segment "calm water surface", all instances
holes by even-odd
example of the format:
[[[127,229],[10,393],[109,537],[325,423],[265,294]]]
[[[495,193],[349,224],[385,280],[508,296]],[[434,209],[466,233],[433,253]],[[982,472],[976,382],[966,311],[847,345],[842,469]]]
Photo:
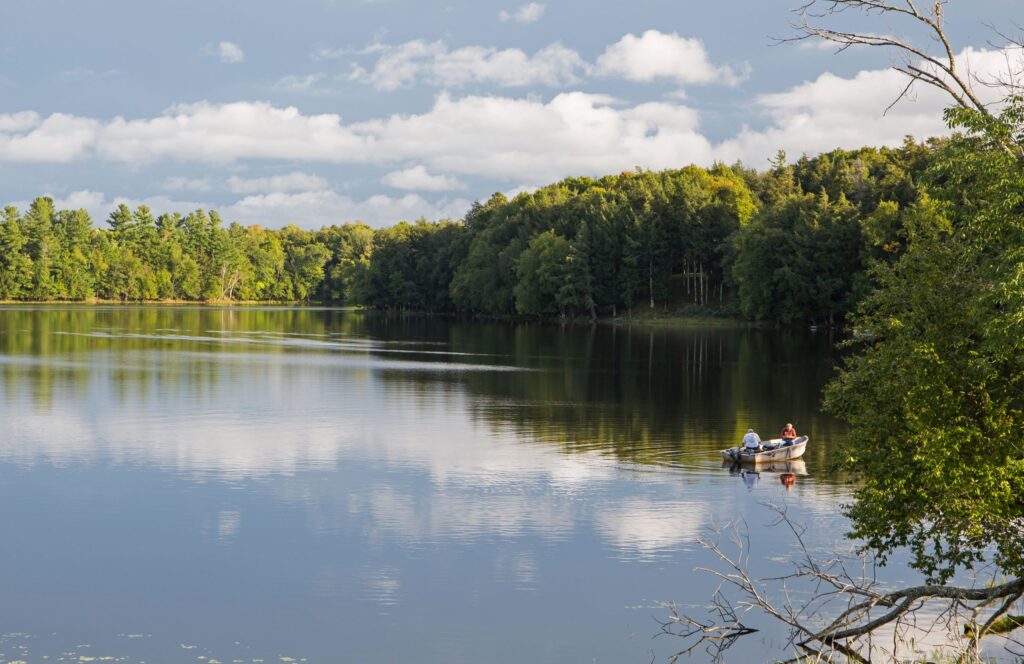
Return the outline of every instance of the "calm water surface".
[[[836,361],[828,335],[742,330],[607,326],[569,328],[391,318],[325,308],[69,307],[0,307],[0,654],[0,661],[88,661],[89,657],[152,662],[254,661],[365,662],[651,662],[679,644],[657,635],[662,600],[703,605],[715,584],[692,568],[713,563],[694,540],[714,524],[741,516],[752,526],[754,563],[760,571],[783,570],[794,544],[772,521],[763,500],[786,504],[808,527],[813,548],[846,547],[839,507],[849,489],[824,473],[842,426],[819,412],[820,392]],[[723,468],[716,450],[735,444],[749,426],[771,435],[789,419],[813,441],[790,492],[772,472],[750,483]],[[766,631],[737,646],[729,661],[762,661],[782,646],[785,636],[765,623]]]

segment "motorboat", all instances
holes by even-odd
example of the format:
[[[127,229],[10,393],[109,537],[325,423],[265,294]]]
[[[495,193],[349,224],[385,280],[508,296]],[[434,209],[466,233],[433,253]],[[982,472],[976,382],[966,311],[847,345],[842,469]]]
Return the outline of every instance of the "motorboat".
[[[741,446],[727,449],[720,452],[724,459],[736,462],[755,464],[761,464],[787,461],[800,458],[805,452],[808,441],[808,436],[801,436],[791,441],[784,441],[780,438],[762,441],[760,449],[749,449]]]

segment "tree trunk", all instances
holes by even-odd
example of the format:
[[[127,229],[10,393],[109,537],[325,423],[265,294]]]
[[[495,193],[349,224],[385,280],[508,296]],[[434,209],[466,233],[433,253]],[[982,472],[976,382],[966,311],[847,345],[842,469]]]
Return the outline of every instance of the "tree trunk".
[[[650,308],[653,309],[655,305],[654,303],[653,290],[653,257],[649,255],[649,288]]]
[[[698,302],[701,306],[705,304],[704,299],[704,279],[703,264],[701,261],[699,269],[699,283],[698,281],[699,291]]]

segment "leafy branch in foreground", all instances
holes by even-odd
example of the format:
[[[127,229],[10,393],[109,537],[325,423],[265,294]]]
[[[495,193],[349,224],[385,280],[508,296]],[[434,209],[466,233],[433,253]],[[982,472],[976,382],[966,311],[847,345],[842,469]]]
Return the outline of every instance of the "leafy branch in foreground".
[[[741,522],[716,529],[699,541],[720,562],[720,568],[698,568],[720,581],[710,604],[701,615],[681,611],[675,604],[668,604],[669,617],[661,623],[662,633],[683,639],[684,646],[668,660],[674,662],[701,649],[717,661],[739,638],[759,631],[743,620],[751,611],[763,614],[788,628],[787,648],[799,653],[792,661],[831,661],[838,656],[842,661],[869,662],[874,655],[892,660],[905,655],[908,644],[928,640],[958,662],[981,661],[980,641],[988,635],[1004,638],[1006,651],[1015,656],[1024,656],[1024,643],[1009,634],[1022,624],[1008,614],[1024,595],[1024,578],[970,586],[927,584],[888,590],[878,581],[876,561],[868,555],[835,556],[818,560],[803,541],[805,528],[794,523],[783,507],[768,505],[778,516],[772,527],[784,527],[791,532],[797,551],[791,572],[781,576],[759,579],[750,571],[751,547],[746,524]]]
[[[959,111],[953,115],[970,133],[951,142],[931,173],[938,208],[950,221],[950,231],[917,241],[892,267],[876,270],[879,288],[865,300],[853,323],[873,336],[826,391],[826,407],[852,425],[842,464],[861,480],[849,513],[853,534],[882,558],[898,548],[910,548],[912,566],[939,583],[948,580],[956,570],[992,560],[1009,576],[1024,577],[1024,337],[1019,333],[1024,327],[1024,159],[992,146],[992,123],[999,123],[1002,137],[1021,135],[1014,127],[1024,111],[1024,104],[1018,99],[993,120],[973,112]]]

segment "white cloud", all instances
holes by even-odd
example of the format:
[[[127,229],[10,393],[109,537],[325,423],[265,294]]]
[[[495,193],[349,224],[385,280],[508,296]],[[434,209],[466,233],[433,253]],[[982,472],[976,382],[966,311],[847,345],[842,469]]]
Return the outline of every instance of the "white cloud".
[[[537,185],[522,185],[500,192],[508,199],[512,199],[522,193],[531,194],[541,188]]]
[[[0,160],[27,162],[45,162],[66,163],[83,156],[95,140],[97,131],[102,124],[96,120],[56,112],[42,121],[34,111],[0,115]]]
[[[247,224],[257,224],[269,227],[277,227],[290,223],[309,228],[316,228],[324,225],[339,224],[360,220],[375,228],[392,225],[402,220],[412,220],[424,217],[429,219],[452,218],[461,218],[472,203],[465,199],[443,200],[436,202],[431,202],[414,193],[395,198],[383,195],[375,195],[361,201],[330,191],[306,191],[294,193],[278,192],[248,196],[226,207],[221,207],[221,216]]]
[[[64,196],[50,196],[54,201],[55,208],[73,210],[84,209],[88,211],[93,218],[94,222],[102,222],[113,208],[114,204],[109,204],[109,209],[104,212],[103,216],[98,216],[95,212],[107,205],[104,193],[88,190],[79,190]],[[14,204],[21,209],[27,209],[31,203],[25,201]]]
[[[668,79],[680,84],[700,84],[717,82],[732,86],[737,84],[746,78],[749,72],[746,68],[737,69],[727,66],[717,66],[711,62],[702,42],[698,39],[681,37],[675,33],[668,34],[649,29],[640,36],[629,34],[607,48],[597,61],[597,72],[603,75],[641,82],[649,82],[659,79]]]
[[[333,48],[325,47],[316,49],[309,54],[310,59],[316,62],[327,60],[332,60],[341,59],[358,53],[350,49],[340,48]]]
[[[31,111],[23,111],[14,113],[0,114],[0,133],[23,132],[28,131],[38,126],[41,122],[39,114]]]
[[[381,179],[384,184],[394,188],[406,190],[432,191],[433,192],[465,189],[465,185],[455,178],[443,175],[433,175],[422,165],[417,165],[410,168],[388,173]]]
[[[163,182],[163,189],[173,191],[181,191],[185,190],[189,191],[204,192],[210,191],[214,186],[209,178],[191,178],[183,176],[173,176],[166,178]]]
[[[265,102],[240,102],[223,104],[200,103],[175,106],[164,115],[149,119],[127,120],[118,116],[103,127],[95,148],[102,158],[135,163],[167,158],[211,162],[230,162],[240,159],[283,159],[337,161],[363,161],[366,148],[363,140],[342,124],[340,116],[332,114],[304,116],[295,107],[277,108]]]
[[[212,205],[207,201],[174,198],[162,195],[155,195],[139,198],[116,196],[109,202],[104,200],[97,206],[98,214],[93,214],[93,209],[86,207],[95,222],[100,222],[106,220],[111,212],[119,205],[124,204],[133,209],[141,205],[145,205],[156,214],[179,212],[183,214],[199,209],[217,209],[221,206]],[[75,197],[75,192],[70,195]]]
[[[225,182],[216,183],[210,178],[192,178],[181,176],[166,177],[162,185],[165,190],[178,191],[208,192],[217,189],[226,189],[234,193],[246,194],[297,191],[320,191],[328,188],[328,181],[321,177],[299,171],[295,171],[290,173],[257,178],[246,178],[231,176]]]
[[[349,79],[370,83],[378,90],[391,91],[418,83],[424,83],[445,87],[456,87],[476,83],[488,83],[504,87],[543,85],[555,87],[578,81],[578,74],[588,71],[588,66],[576,51],[556,43],[543,48],[532,56],[517,48],[501,49],[477,46],[469,46],[450,50],[443,41],[430,42],[415,40],[391,48],[380,57],[372,68],[354,67]]]
[[[796,47],[801,50],[824,51],[835,51],[839,49],[841,45],[822,39],[808,39],[797,42]]]
[[[157,117],[105,121],[60,113],[44,118],[33,112],[0,114],[0,160],[16,162],[65,162],[89,157],[135,165],[164,160],[224,164],[256,160],[382,165],[407,170],[411,163],[423,167],[423,173],[398,171],[388,178],[399,184],[417,174],[422,183],[443,175],[493,178],[514,186],[540,185],[570,175],[601,175],[637,166],[657,169],[738,159],[759,167],[780,148],[794,154],[865,145],[898,144],[908,132],[920,137],[947,133],[940,114],[949,101],[938,92],[921,85],[913,99],[902,102],[883,117],[882,112],[905,85],[905,79],[891,70],[871,70],[846,78],[828,74],[785,91],[752,99],[752,107],[763,115],[764,126],[746,128],[716,146],[700,132],[698,112],[675,100],[629,105],[606,96],[574,92],[560,93],[549,99],[440,93],[431,108],[419,114],[395,115],[346,124],[337,114],[304,115],[295,107],[279,108],[265,102],[201,103],[176,106]],[[997,74],[1008,65],[1000,51],[968,51],[961,55],[964,69],[980,76]],[[288,190],[313,191],[316,187],[306,185]],[[995,95],[994,90],[978,89],[981,94]]]
[[[304,191],[320,191],[328,189],[328,183],[324,178],[299,171],[291,173],[260,178],[242,178],[235,176],[230,177],[227,182],[228,188],[235,193],[258,193]]]
[[[545,183],[570,174],[608,174],[638,165],[653,168],[664,168],[694,161],[704,163],[712,160],[710,143],[697,132],[697,113],[685,107],[666,103],[648,103],[622,109],[612,98],[575,92],[559,94],[547,103],[538,100],[475,96],[456,99],[442,93],[429,113],[413,116],[394,116],[385,120],[357,124],[357,131],[374,136],[374,153],[377,158],[414,158],[436,171],[511,180],[524,184]]]
[[[117,118],[104,125],[92,119],[52,116],[24,135],[4,136],[0,141],[0,155],[12,161],[42,160],[65,161],[92,151],[101,158],[133,164],[169,159],[216,163],[253,159],[389,164],[416,161],[435,172],[472,175],[514,180],[521,184],[540,183],[571,174],[600,174],[640,165],[651,168],[663,168],[693,161],[703,163],[712,159],[710,143],[697,132],[697,113],[683,106],[669,103],[650,103],[624,108],[611,97],[565,92],[548,101],[484,96],[455,98],[443,93],[428,112],[346,124],[335,114],[304,116],[295,107],[277,108],[263,102],[241,102],[220,105],[201,103],[175,107],[161,117],[132,120]],[[90,130],[74,149],[63,143],[64,155],[50,150],[29,150],[24,143],[39,143],[35,136],[60,138],[68,132],[44,131],[50,125],[77,123]]]
[[[565,86],[593,73],[643,82],[665,79],[681,84],[712,83],[736,85],[748,75],[748,68],[737,69],[713,64],[700,40],[649,30],[639,37],[629,34],[607,48],[593,66],[572,49],[555,42],[530,56],[519,48],[497,49],[492,47],[470,46],[451,49],[442,41],[413,40],[396,46],[375,45],[374,50],[383,53],[371,67],[354,66],[348,79],[372,84],[378,90],[391,91],[417,84],[425,84],[449,88],[481,83],[507,87],[542,85],[553,87]]]
[[[769,127],[758,130],[744,128],[735,136],[716,147],[719,158],[728,161],[740,159],[756,167],[764,166],[768,156],[781,148],[794,155],[804,153],[812,154],[837,148],[851,148],[867,145],[899,145],[906,135],[922,137],[949,134],[941,113],[951,102],[945,94],[930,86],[917,85],[911,98],[900,102],[883,114],[907,83],[907,79],[897,71],[887,69],[861,71],[849,79],[828,73],[780,93],[762,95],[754,101],[770,121]],[[1008,63],[1004,52],[967,49],[957,57],[963,69],[983,77],[1005,71]],[[998,91],[980,86],[976,92],[987,102],[998,102]]]
[[[275,83],[275,87],[294,92],[306,92],[312,89],[318,82],[324,78],[323,73],[315,73],[304,75],[288,75],[281,78]]]
[[[244,61],[244,53],[238,44],[228,41],[220,41],[216,48],[216,52],[222,62],[229,64],[236,64]]]
[[[546,8],[544,4],[531,2],[511,12],[505,10],[501,10],[498,15],[500,20],[504,22],[511,20],[524,24],[536,22],[544,13]]]
[[[323,190],[293,192],[279,191],[245,196],[231,203],[219,204],[209,201],[179,199],[161,195],[138,198],[116,197],[109,200],[104,193],[90,190],[75,191],[64,196],[48,194],[54,201],[57,209],[85,209],[97,225],[102,225],[114,209],[122,203],[132,208],[145,204],[155,213],[175,212],[186,213],[195,209],[216,210],[226,222],[236,221],[246,226],[255,224],[270,228],[293,224],[306,228],[318,228],[325,225],[340,224],[360,220],[374,227],[389,226],[403,220],[413,220],[423,217],[433,220],[462,218],[472,202],[464,198],[429,200],[413,193],[397,197],[374,195],[362,200],[357,200],[330,190]],[[13,205],[21,209],[27,209],[31,201],[14,201]]]
[[[314,61],[336,60],[346,58],[350,56],[369,55],[387,51],[391,49],[391,46],[380,41],[383,35],[378,35],[378,38],[366,46],[361,48],[320,48],[316,49],[310,53],[310,58]]]

